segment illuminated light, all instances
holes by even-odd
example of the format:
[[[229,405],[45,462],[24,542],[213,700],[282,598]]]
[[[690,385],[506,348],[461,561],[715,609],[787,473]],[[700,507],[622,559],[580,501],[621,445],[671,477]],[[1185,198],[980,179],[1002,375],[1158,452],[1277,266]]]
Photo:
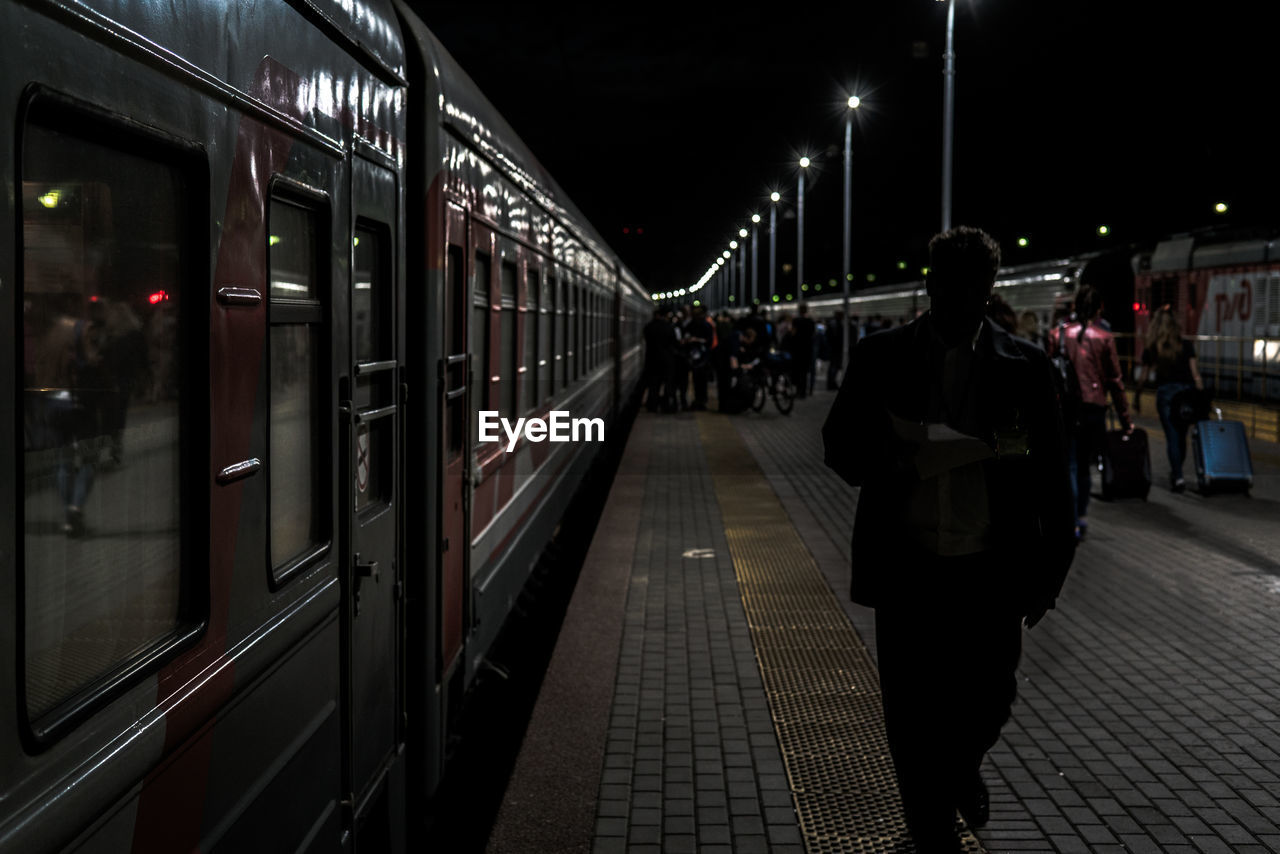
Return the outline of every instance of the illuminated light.
[[[897,269],[901,270],[905,270],[907,265],[905,261],[897,261]]]
[[[791,293],[787,293],[789,294],[786,294],[786,298],[789,302],[790,301],[794,299],[793,295]]]
[[[643,227],[639,227],[635,230],[638,235],[643,235],[644,231]]]
[[[728,299],[731,303],[732,302],[735,300],[735,296],[733,295],[729,295]]]
[[[360,237],[356,236],[353,239],[353,246],[358,247],[359,243],[359,238]]]
[[[1028,244],[1028,240],[1024,237],[1019,237],[1016,244],[1020,247],[1026,247]]]
[[[629,234],[630,232],[630,228],[624,226],[622,229],[622,233],[625,234]]]
[[[150,304],[155,305],[164,300],[168,300],[168,294],[162,290],[161,291],[155,292],[149,295],[148,299]]]
[[[822,286],[822,284],[815,285],[815,290],[820,292],[822,290]]]
[[[700,299],[699,301],[695,299],[692,304],[696,307],[701,305]]]
[[[925,266],[921,268],[921,274],[927,276],[929,272],[929,267]]]
[[[770,196],[771,201],[775,203],[779,202],[781,197],[777,191],[773,191]]]
[[[760,300],[759,298],[755,298],[753,302],[753,304],[758,305],[760,304]]]
[[[90,303],[94,303],[99,302],[100,298],[99,296],[95,295],[91,295],[89,298]]]
[[[809,291],[809,285],[807,284],[802,284],[801,286],[801,290],[805,292]]]
[[[772,301],[776,303],[780,301],[780,299],[779,295],[775,294],[772,297]]]
[[[799,164],[802,168],[807,168],[811,162],[810,158],[806,156],[802,156],[800,159]]]
[[[751,221],[758,224],[761,220],[760,214],[752,214]]]
[[[275,246],[280,243],[281,239],[278,235],[269,235],[268,242],[269,246]]]
[[[61,197],[61,192],[58,190],[52,190],[36,198],[45,207],[51,209],[57,206]]]
[[[833,279],[829,279],[828,284],[829,287],[835,287],[837,283],[836,279],[832,278]]]
[[[731,256],[730,252],[726,249],[722,254],[722,258],[726,260],[730,258]]]
[[[723,266],[724,262],[724,258],[717,258],[716,261],[717,266]]]
[[[860,105],[861,102],[859,96],[853,95],[848,100],[848,104],[849,108],[853,109],[857,109]]]
[[[731,250],[736,250],[738,247],[738,242],[735,240],[731,240],[729,244]]]
[[[854,281],[854,275],[851,273],[847,274],[846,275],[846,280],[850,282]]]
[[[1100,236],[1105,236],[1109,234],[1111,229],[1106,225],[1100,225],[1097,229],[1097,234]]]
[[[868,273],[865,278],[868,283],[876,282],[876,275],[873,273]]]
[[[1141,302],[1133,302],[1133,310],[1135,313],[1140,311],[1141,307]]]
[[[1215,212],[1221,214],[1227,212],[1229,206],[1224,202],[1217,202],[1214,207]]]
[[[746,238],[749,232],[744,228],[739,228],[739,237]]]

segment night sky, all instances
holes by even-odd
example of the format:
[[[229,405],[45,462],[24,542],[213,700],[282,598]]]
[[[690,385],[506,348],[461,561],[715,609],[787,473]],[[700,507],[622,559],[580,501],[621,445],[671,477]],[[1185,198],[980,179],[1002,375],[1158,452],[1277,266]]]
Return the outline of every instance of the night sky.
[[[767,219],[768,190],[780,189],[779,264],[795,262],[796,161],[802,152],[814,158],[806,186],[806,280],[825,283],[841,275],[844,108],[848,93],[863,98],[854,129],[853,272],[860,287],[873,272],[877,284],[919,275],[928,239],[940,226],[945,4],[934,0],[882,0],[803,10],[799,4],[779,4],[766,16],[736,6],[714,13],[705,6],[423,3],[421,16],[583,212],[651,291],[686,287],[698,278],[756,209]],[[1006,263],[1060,256],[1208,226],[1279,224],[1274,124],[1277,51],[1258,4],[958,0],[955,30],[956,80],[953,224],[977,224],[1001,239]],[[779,279],[779,291],[795,288],[794,274]],[[767,263],[767,237],[761,228],[761,264]],[[1226,216],[1213,213],[1218,200],[1230,205]],[[1100,223],[1111,227],[1109,238],[1096,236]]]

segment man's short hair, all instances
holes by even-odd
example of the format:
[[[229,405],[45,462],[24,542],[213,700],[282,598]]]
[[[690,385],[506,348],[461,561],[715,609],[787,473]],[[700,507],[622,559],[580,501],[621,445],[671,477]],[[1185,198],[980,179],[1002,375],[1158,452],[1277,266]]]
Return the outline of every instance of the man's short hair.
[[[1000,264],[1000,246],[986,231],[970,226],[959,226],[933,236],[929,243],[929,277],[939,281],[953,281],[994,283]]]

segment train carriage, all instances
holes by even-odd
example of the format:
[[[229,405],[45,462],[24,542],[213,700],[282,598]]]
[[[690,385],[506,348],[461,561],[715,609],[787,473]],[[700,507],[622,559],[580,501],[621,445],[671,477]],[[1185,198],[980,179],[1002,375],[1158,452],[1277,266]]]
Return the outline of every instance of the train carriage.
[[[1172,306],[1186,334],[1194,337],[1202,375],[1217,395],[1275,400],[1280,394],[1280,245],[1272,232],[1208,232],[1173,235],[1139,257],[1134,299],[1139,337],[1145,334],[1152,312],[1164,305]]]
[[[13,343],[0,378],[14,415],[0,422],[5,500],[15,511],[0,521],[0,577],[10,618],[0,621],[5,699],[0,709],[0,851],[401,850],[440,780],[449,721],[598,446],[523,443],[509,451],[477,441],[477,410],[527,417],[563,409],[612,422],[637,382],[640,319],[648,307],[638,284],[409,9],[383,2],[121,4],[39,1],[0,6],[9,48],[0,60],[0,102],[13,130],[0,141],[10,183],[0,243],[1,329]]]

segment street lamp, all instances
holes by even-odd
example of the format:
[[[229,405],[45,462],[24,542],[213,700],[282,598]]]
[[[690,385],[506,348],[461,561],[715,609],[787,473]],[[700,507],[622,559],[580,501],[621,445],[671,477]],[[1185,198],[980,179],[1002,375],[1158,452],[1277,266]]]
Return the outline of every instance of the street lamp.
[[[952,187],[952,147],[953,141],[955,57],[953,46],[955,0],[939,0],[947,3],[946,42],[944,57],[944,114],[942,180],[942,231],[950,230],[951,225]]]
[[[727,259],[729,286],[729,301],[736,301],[735,297],[737,293],[740,283],[734,268],[735,266],[731,255],[738,250],[738,242],[732,239],[729,244],[730,251]]]
[[[742,304],[746,295],[746,252],[742,250],[739,254],[739,269],[738,273],[739,291],[739,304]],[[738,233],[741,240],[745,241],[748,236],[748,231],[744,228],[740,227]],[[745,249],[745,242],[742,244]]]
[[[799,161],[800,170],[798,184],[798,206],[797,211],[798,233],[798,259],[797,266],[798,284],[804,283],[804,211],[805,173],[811,162],[808,156],[802,156]]]
[[[752,305],[754,300],[758,298],[758,226],[761,221],[761,216],[757,213],[753,213],[751,219],[752,224],[751,233],[751,269],[752,273],[751,286],[751,295],[747,302]]]
[[[846,118],[844,160],[844,225],[842,298],[843,322],[842,345],[842,369],[848,365],[850,343],[849,339],[850,327],[849,284],[852,277],[851,270],[851,233],[852,229],[851,214],[852,134],[854,113],[860,105],[860,98],[855,95],[849,97]]]
[[[777,292],[776,283],[776,271],[777,267],[776,252],[776,231],[777,205],[781,197],[779,192],[773,191],[770,196],[772,204],[771,208],[769,234],[770,238],[770,260],[769,283],[769,292],[772,297]]]

